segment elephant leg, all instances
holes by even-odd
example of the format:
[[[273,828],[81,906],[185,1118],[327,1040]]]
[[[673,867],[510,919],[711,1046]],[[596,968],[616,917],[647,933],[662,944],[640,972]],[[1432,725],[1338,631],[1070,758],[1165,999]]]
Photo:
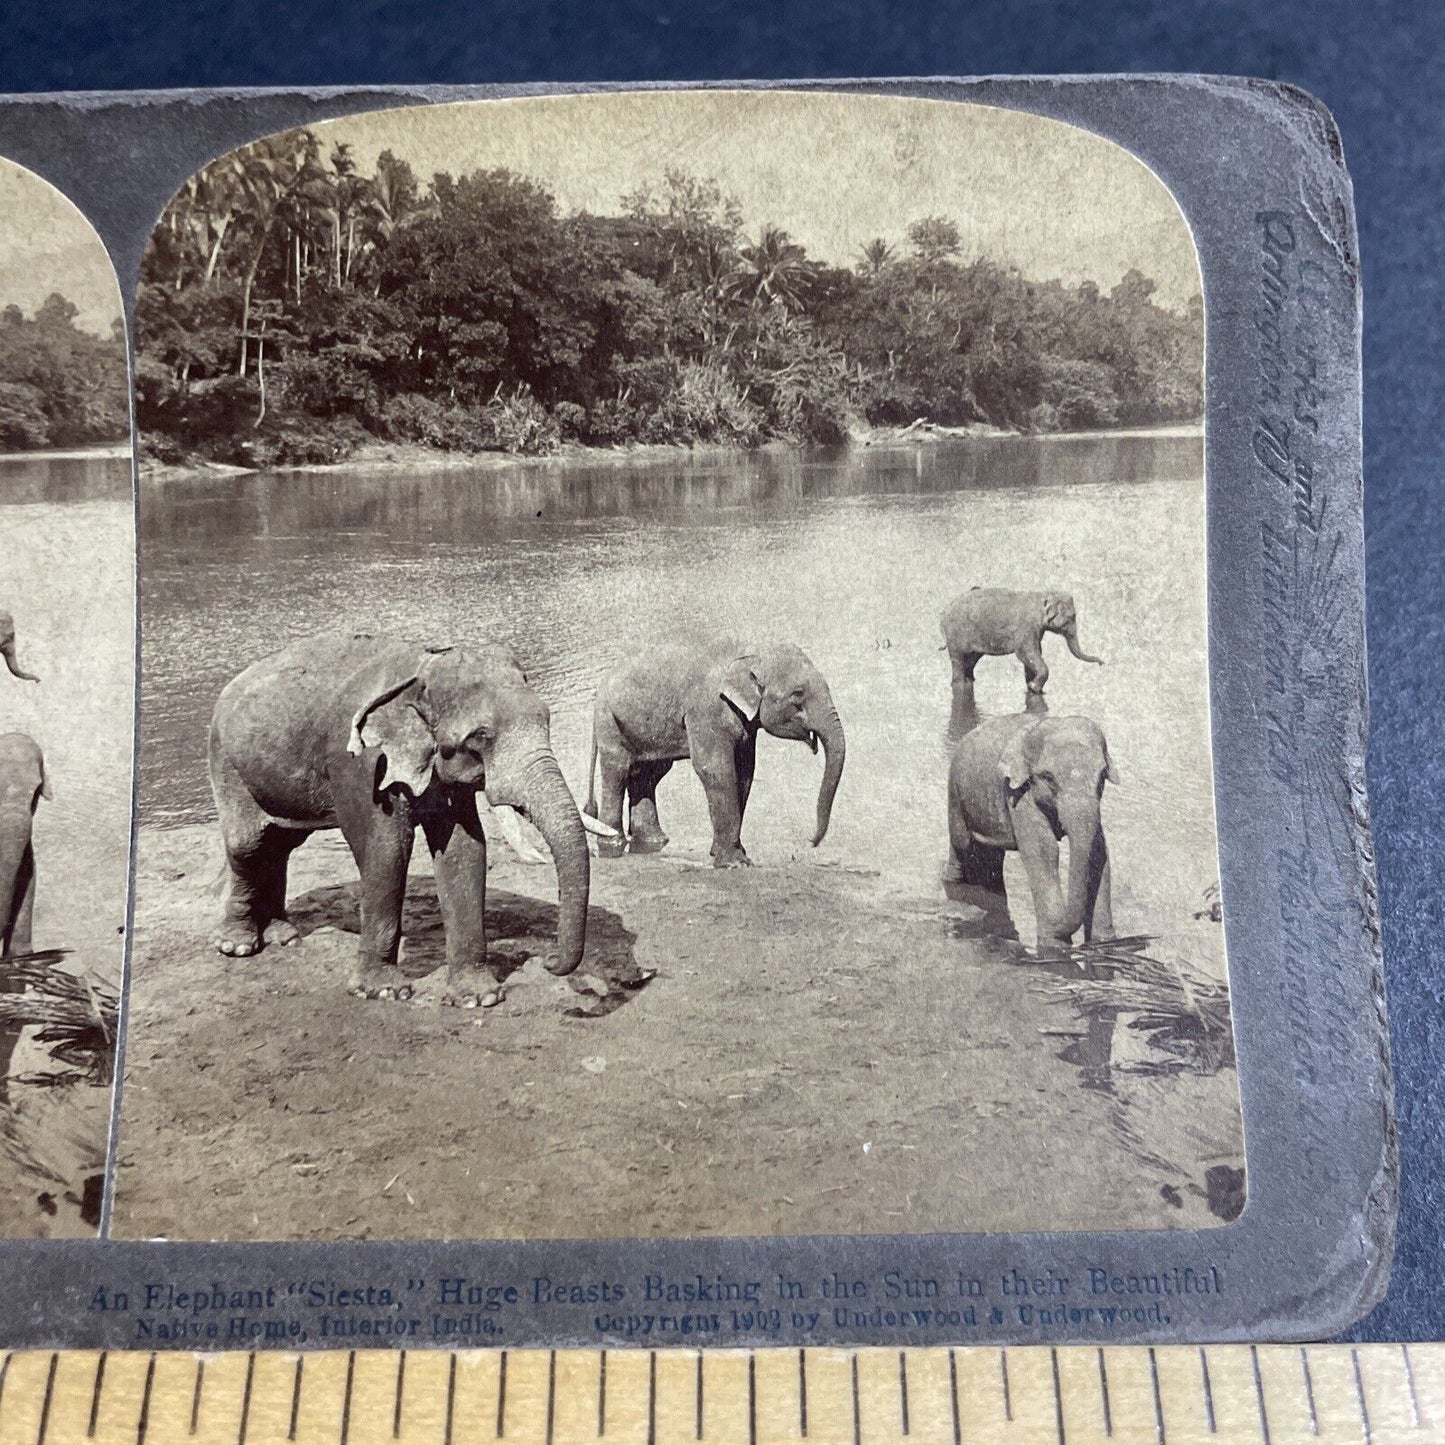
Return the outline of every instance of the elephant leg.
[[[32,936],[35,883],[35,864],[32,846],[27,845],[21,859],[14,885],[11,920],[4,942],[3,955],[7,956],[31,953],[33,947]]]
[[[391,799],[384,805],[338,798],[337,819],[360,870],[360,933],[358,953],[349,985],[350,993],[370,999],[407,1000],[414,994],[411,985],[400,973],[398,962],[407,873],[414,840],[411,812]]]
[[[981,889],[991,894],[1002,896],[1005,892],[1003,871],[1004,849],[977,842],[971,838],[961,847],[951,845],[949,859],[944,872],[944,882]]]
[[[628,824],[631,851],[639,853],[659,852],[666,846],[669,840],[660,825],[655,794],[658,784],[672,767],[671,761],[650,761],[634,763],[627,781],[628,807]]]
[[[616,837],[598,837],[596,841],[598,857],[618,857],[626,850],[623,821],[623,803],[633,762],[614,724],[606,728],[600,721],[596,728],[595,740],[600,778],[600,797],[597,819],[615,830]]]
[[[703,785],[708,803],[713,833],[712,857],[715,868],[726,868],[751,865],[740,839],[741,815],[739,807],[739,790],[735,757],[731,751],[710,749],[701,756],[695,749],[692,756],[693,765]]]
[[[1030,693],[1042,694],[1050,674],[1039,644],[1036,640],[1033,644],[1022,646],[1016,654],[1024,667],[1027,688]]]
[[[734,763],[736,771],[739,829],[745,814],[755,774],[756,746],[756,735],[749,735],[739,742],[734,752]]]
[[[268,926],[284,916],[286,859],[303,835],[277,827],[257,805],[229,765],[221,763],[216,792],[228,874],[226,899],[212,939],[219,952],[232,957],[251,956],[260,950]],[[297,935],[289,923],[275,929],[275,942],[292,942]]]
[[[1105,941],[1116,937],[1112,915],[1110,863],[1107,846],[1102,829],[1099,829],[1089,863],[1091,902],[1085,913],[1083,929],[1085,941],[1099,940]]]
[[[423,828],[433,859],[435,881],[445,930],[447,975],[441,1003],[470,1009],[499,1001],[496,972],[488,967],[485,916],[486,880],[486,840],[477,811],[475,795],[467,791],[458,798],[454,814],[424,818]]]
[[[950,648],[949,652],[952,669],[952,683],[955,690],[965,687],[971,688],[975,680],[975,669],[983,654],[972,652],[958,652]]]

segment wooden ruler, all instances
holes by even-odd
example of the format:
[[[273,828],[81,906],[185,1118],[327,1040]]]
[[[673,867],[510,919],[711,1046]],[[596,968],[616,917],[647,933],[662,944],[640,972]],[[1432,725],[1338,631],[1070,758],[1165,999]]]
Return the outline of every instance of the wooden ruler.
[[[1357,1346],[1073,1347],[759,1350],[755,1351],[527,1350],[217,1354],[16,1352],[0,1360],[0,1445],[170,1445],[171,1441],[205,1445],[382,1445],[464,1445],[501,1440],[551,1445],[602,1440],[637,1445],[757,1445],[761,1442],[1059,1445],[1258,1442],[1262,1445],[1417,1442],[1445,1445],[1445,1344]]]

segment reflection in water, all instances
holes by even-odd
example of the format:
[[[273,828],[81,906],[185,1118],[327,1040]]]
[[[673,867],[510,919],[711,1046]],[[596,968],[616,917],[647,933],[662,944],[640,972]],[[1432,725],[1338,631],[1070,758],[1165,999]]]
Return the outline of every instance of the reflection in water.
[[[91,456],[77,453],[57,456],[34,455],[0,456],[0,504],[51,503],[90,501],[127,500],[132,496],[132,469],[129,455],[117,456],[102,454]]]

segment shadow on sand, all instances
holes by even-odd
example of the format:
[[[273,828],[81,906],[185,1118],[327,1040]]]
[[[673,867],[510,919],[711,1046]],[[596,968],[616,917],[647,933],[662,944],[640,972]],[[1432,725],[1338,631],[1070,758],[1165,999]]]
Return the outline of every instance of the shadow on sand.
[[[650,981],[654,972],[640,968],[635,959],[636,936],[614,912],[594,906],[588,910],[586,955],[578,972],[567,979],[579,999],[579,1008],[566,1010],[571,1017],[599,1017],[616,1011]],[[558,905],[515,893],[489,888],[487,894],[488,960],[499,982],[503,982],[535,955],[555,947],[558,918]],[[431,974],[445,965],[445,930],[434,882],[430,877],[409,879],[403,917],[402,972],[412,981]],[[355,935],[360,931],[356,883],[318,887],[292,900],[287,912],[303,935],[328,927]]]

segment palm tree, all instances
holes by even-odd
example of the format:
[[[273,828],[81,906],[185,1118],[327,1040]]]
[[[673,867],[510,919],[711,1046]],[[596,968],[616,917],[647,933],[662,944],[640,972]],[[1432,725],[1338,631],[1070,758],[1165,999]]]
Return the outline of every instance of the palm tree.
[[[734,294],[745,297],[752,305],[779,304],[786,308],[799,308],[815,268],[807,259],[804,249],[792,241],[787,232],[777,226],[769,225],[764,227],[756,243],[740,250],[740,263],[734,273],[732,288]]]
[[[892,245],[880,237],[875,237],[864,245],[861,250],[861,257],[857,270],[866,279],[875,280],[895,258],[895,251]]]

